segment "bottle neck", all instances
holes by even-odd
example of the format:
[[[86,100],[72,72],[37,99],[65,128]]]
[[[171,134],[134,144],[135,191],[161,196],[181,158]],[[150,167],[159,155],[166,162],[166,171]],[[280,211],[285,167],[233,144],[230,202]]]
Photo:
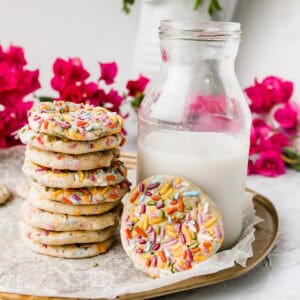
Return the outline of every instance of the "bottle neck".
[[[220,64],[225,64],[229,66],[234,66],[235,60],[238,50],[239,45],[239,41],[201,41],[193,40],[173,39],[163,38],[160,40],[161,54],[162,59],[164,63],[187,64],[202,64],[206,61],[214,62]]]

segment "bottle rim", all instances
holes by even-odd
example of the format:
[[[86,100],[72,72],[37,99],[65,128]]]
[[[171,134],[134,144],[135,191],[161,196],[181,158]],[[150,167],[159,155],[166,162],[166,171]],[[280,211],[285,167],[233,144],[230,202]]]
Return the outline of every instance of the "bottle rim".
[[[241,30],[240,23],[234,22],[221,22],[213,21],[203,22],[195,20],[173,19],[175,20],[161,20],[159,30],[159,35],[161,39],[185,39],[189,40],[210,41],[221,41],[236,40],[240,40]]]

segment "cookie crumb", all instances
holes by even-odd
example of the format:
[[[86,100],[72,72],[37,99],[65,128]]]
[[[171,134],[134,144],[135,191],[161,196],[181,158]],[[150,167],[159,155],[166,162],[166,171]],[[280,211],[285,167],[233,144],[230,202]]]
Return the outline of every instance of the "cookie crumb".
[[[94,262],[92,266],[94,268],[99,266],[98,262]]]

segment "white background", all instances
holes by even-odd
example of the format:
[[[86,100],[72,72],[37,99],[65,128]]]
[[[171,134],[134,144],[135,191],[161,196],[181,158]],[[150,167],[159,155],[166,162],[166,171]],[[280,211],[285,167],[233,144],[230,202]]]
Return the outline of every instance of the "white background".
[[[60,57],[64,58],[77,56],[83,60],[84,64],[95,79],[99,76],[99,70],[98,61],[108,62],[115,61],[119,64],[119,74],[117,78],[117,87],[125,89],[125,85],[130,73],[140,4],[138,0],[129,16],[122,13],[122,0],[0,0],[0,44],[7,46],[11,43],[24,47],[30,67],[40,69],[40,77],[43,89],[38,94],[50,94],[49,82],[52,72],[51,68],[55,58]]]
[[[49,83],[51,75],[51,67],[55,58],[59,56],[64,58],[76,56],[82,58],[85,65],[95,79],[99,73],[98,61],[116,61],[119,65],[119,75],[117,79],[116,87],[121,91],[125,88],[126,81],[137,76],[137,68],[132,74],[134,47],[142,2],[147,0],[137,0],[130,15],[126,15],[121,11],[122,5],[122,0],[0,0],[0,44],[5,45],[12,43],[24,46],[30,67],[40,69],[41,73],[42,90],[37,94],[51,94]],[[294,98],[300,98],[300,58],[300,1],[296,0],[283,1],[279,0],[220,0],[225,12],[220,16],[227,18],[226,10],[231,10],[233,2],[238,2],[233,19],[242,23],[243,37],[237,62],[237,72],[243,88],[252,83],[255,76],[261,79],[265,76],[272,74],[277,75],[296,82],[296,92]],[[151,0],[156,3],[168,1],[166,0]]]

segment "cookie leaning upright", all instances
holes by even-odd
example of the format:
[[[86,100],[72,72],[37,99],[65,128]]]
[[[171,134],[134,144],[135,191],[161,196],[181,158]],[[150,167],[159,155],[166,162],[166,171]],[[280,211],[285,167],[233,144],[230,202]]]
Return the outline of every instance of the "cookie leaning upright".
[[[121,237],[123,248],[131,259],[136,267],[154,278],[189,269],[198,263],[205,260],[217,252],[223,241],[223,225],[221,215],[214,202],[196,185],[180,177],[160,175],[147,178],[132,190],[123,200],[124,208],[121,223]]]
[[[29,117],[29,124],[20,130],[20,136],[23,142],[27,144],[23,171],[32,182],[27,197],[20,210],[22,234],[23,241],[30,249],[41,254],[67,258],[80,258],[94,256],[107,251],[114,240],[115,230],[119,220],[121,199],[128,190],[127,171],[124,165],[119,159],[119,146],[125,141],[121,133],[123,122],[121,117],[103,108],[89,105],[77,104],[61,101],[48,102],[39,103],[30,110]]]

